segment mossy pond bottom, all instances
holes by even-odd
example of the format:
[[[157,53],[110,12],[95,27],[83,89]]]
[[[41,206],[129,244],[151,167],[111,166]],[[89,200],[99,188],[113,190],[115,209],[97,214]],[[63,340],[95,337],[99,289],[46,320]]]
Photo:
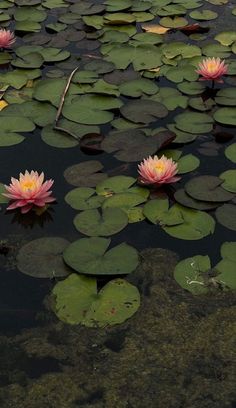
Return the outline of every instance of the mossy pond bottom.
[[[236,408],[236,325],[236,274],[236,197],[236,146],[235,139],[236,117],[236,4],[229,0],[5,0],[0,2],[0,87],[0,278],[0,408]],[[35,207],[25,214],[18,209],[8,211],[5,186],[27,170],[45,174],[45,180],[53,179],[52,194],[57,200],[42,209]],[[150,156],[154,158],[151,174],[143,162],[144,173],[138,173],[138,165]],[[200,81],[206,74],[197,72],[205,59],[211,80]],[[211,74],[220,62],[224,68],[215,80]],[[14,34],[15,42],[6,47],[9,31]],[[167,162],[169,168],[164,178],[162,171]],[[158,180],[147,185],[145,177]]]

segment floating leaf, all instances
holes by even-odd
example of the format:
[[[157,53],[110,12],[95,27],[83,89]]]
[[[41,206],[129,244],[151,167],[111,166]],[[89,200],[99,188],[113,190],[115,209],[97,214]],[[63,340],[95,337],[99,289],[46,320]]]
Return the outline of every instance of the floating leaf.
[[[8,202],[9,200],[8,198],[2,195],[2,193],[5,193],[6,191],[4,184],[0,183],[0,204],[3,204]]]
[[[174,197],[177,202],[183,206],[199,210],[209,210],[214,209],[220,204],[216,203],[198,200],[196,200],[187,194],[184,189],[180,189],[175,192]]]
[[[231,230],[236,231],[236,206],[232,204],[225,204],[220,207],[218,207],[215,214],[218,221],[221,224],[227,228]]]
[[[218,16],[219,15],[215,12],[211,10],[208,10],[204,9],[200,11],[199,10],[195,10],[189,13],[190,17],[196,20],[202,21],[207,20],[207,21],[216,19]]]
[[[120,110],[123,116],[127,119],[133,122],[137,123],[148,124],[155,121],[159,118],[163,118],[168,115],[168,111],[165,106],[158,102],[153,101],[149,100],[141,99],[142,100],[137,100],[129,102],[123,106],[122,106]]]
[[[96,187],[96,190],[97,194],[104,196],[108,196],[108,197],[116,193],[125,192],[135,183],[136,179],[132,177],[124,176],[120,175],[122,176],[116,176],[110,177],[105,180],[98,183]]]
[[[228,170],[220,174],[219,178],[223,180],[224,180],[224,182],[221,186],[226,190],[233,193],[236,193],[236,170]]]
[[[236,163],[236,143],[234,143],[230,145],[225,149],[225,156],[234,163]]]
[[[214,112],[214,119],[218,122],[222,124],[231,125],[236,126],[236,107],[227,107],[223,108],[220,108]]]
[[[203,175],[205,176],[201,176],[193,178],[185,184],[185,189],[188,194],[195,199],[204,201],[215,202],[222,202],[231,200],[234,196],[233,194],[227,191],[221,187],[223,181],[219,178],[214,176]]]
[[[178,174],[184,174],[192,171],[199,167],[200,164],[200,160],[195,156],[191,154],[187,154],[187,155],[181,157],[178,161]]]
[[[175,268],[174,273],[174,277],[178,284],[183,288],[189,291],[195,295],[207,293],[208,291],[206,277],[206,273],[211,269],[211,265],[210,260],[208,256],[197,255],[192,257],[185,259],[179,262]]]
[[[69,244],[67,240],[57,237],[47,237],[33,240],[28,243],[21,248],[17,256],[17,268],[23,273],[34,277],[41,278],[50,278],[67,276],[69,274],[69,270],[66,266],[63,261],[62,254],[65,249]]]
[[[77,215],[74,219],[74,224],[77,230],[86,235],[91,236],[109,236],[117,233],[121,231],[128,223],[128,218],[125,212],[118,208],[105,208],[102,210],[102,214],[96,209],[89,209],[84,211]]]
[[[175,116],[175,118],[176,126],[179,130],[190,133],[197,134],[207,133],[211,131],[213,126],[213,121],[212,117],[204,113],[192,112],[185,112]]]
[[[236,262],[236,242],[226,242],[222,244],[221,249],[221,254],[222,258],[225,258],[234,262]]]
[[[160,194],[158,198],[149,201],[144,205],[143,212],[146,218],[154,224],[159,224],[161,221],[164,214],[166,214],[169,208],[169,202],[167,196],[164,194]]]
[[[68,246],[64,252],[64,259],[67,264],[75,270],[80,273],[92,275],[114,275],[131,273],[137,266],[139,261],[136,249],[124,243],[118,245],[107,251],[111,241],[112,240],[98,237],[94,238],[83,238],[74,242]]]
[[[86,187],[79,187],[72,190],[68,193],[67,193],[65,197],[65,201],[73,208],[77,210],[83,210],[94,209],[100,207],[105,198],[106,197],[94,195],[96,191],[92,188]]]
[[[176,203],[169,211],[167,214],[167,218],[163,217],[163,229],[170,235],[176,238],[187,240],[195,240],[203,238],[209,234],[213,234],[215,227],[215,221],[211,216],[204,212],[186,208]],[[165,226],[166,221],[169,225],[173,217],[173,220],[182,218],[182,221],[178,221],[178,224],[174,225],[174,221],[170,226]]]
[[[23,141],[25,137],[15,132],[29,132],[34,130],[35,126],[33,122],[27,118],[17,116],[11,117],[10,121],[8,116],[1,116],[4,114],[4,110],[1,115],[0,118],[0,127],[1,131],[0,138],[0,146],[9,146],[17,144]]]
[[[88,187],[95,187],[98,182],[103,180],[107,178],[106,174],[99,172],[103,169],[103,165],[100,162],[95,160],[87,161],[69,167],[64,171],[64,176],[67,182],[75,186]]]
[[[68,278],[56,284],[52,293],[55,297],[55,312],[59,319],[70,324],[81,324],[90,327],[101,327],[118,324],[123,322],[129,318],[136,312],[140,305],[140,296],[137,288],[126,281],[121,279],[116,279],[111,281],[103,287],[101,291],[97,294],[96,279],[72,274]]]

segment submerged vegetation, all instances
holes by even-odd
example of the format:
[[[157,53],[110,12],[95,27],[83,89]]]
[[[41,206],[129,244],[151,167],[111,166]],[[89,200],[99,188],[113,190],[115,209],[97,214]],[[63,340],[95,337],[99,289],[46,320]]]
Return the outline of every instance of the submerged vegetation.
[[[19,288],[26,287],[25,297],[31,300],[26,310],[12,309],[3,285],[3,298],[10,307],[3,306],[3,315],[26,315],[26,323],[0,336],[0,405],[4,408],[16,407],[33,408],[117,407],[190,408],[234,408],[235,399],[235,372],[234,368],[236,264],[234,234],[236,227],[236,144],[234,140],[236,121],[235,77],[236,73],[236,7],[228,0],[109,0],[103,1],[77,0],[2,0],[0,4],[0,79],[1,89],[0,112],[0,158],[3,163],[0,175],[0,216],[7,233],[1,231],[0,260],[4,279],[17,282]],[[56,180],[44,181],[44,173]],[[34,229],[26,234],[22,227]],[[25,302],[20,292],[20,306]]]

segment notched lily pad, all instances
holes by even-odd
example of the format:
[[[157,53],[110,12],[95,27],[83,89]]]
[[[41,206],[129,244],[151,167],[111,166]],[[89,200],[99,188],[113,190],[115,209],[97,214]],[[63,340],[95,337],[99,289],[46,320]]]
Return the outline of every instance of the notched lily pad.
[[[69,167],[65,170],[64,175],[67,182],[75,186],[84,187],[93,187],[97,185],[97,183],[107,178],[106,174],[101,172],[103,166],[100,162],[95,160],[87,161]]]
[[[195,199],[204,201],[215,202],[219,202],[230,201],[235,195],[227,191],[221,187],[223,181],[219,177],[205,175],[203,176],[196,177],[187,182],[185,186],[185,190],[189,195]]]
[[[38,278],[45,278],[62,277],[66,276],[70,273],[70,269],[65,265],[63,261],[62,254],[66,247],[70,244],[69,241],[59,237],[44,237],[46,238],[41,238],[31,241],[22,247],[19,252],[17,256],[17,268],[22,272],[27,275]]]
[[[150,100],[141,99],[141,100],[130,101],[126,105],[122,106],[120,110],[122,115],[127,119],[131,121],[136,123],[147,124],[154,122],[158,119],[166,117],[168,115],[168,111],[166,107],[161,103]]]
[[[65,262],[76,271],[83,274],[96,275],[121,275],[131,273],[137,266],[139,262],[138,253],[135,248],[125,243],[118,245],[107,251],[107,250],[112,240],[98,237],[94,237],[92,238],[83,238],[74,242],[67,247],[63,255]]]

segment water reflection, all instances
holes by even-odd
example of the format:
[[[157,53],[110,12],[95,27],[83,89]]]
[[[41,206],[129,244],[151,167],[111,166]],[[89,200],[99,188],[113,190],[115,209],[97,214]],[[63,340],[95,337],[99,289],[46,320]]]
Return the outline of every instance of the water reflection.
[[[54,209],[51,207],[40,213],[40,212],[36,210],[36,211],[33,210],[26,214],[21,214],[20,210],[15,210],[11,221],[12,224],[16,224],[16,223],[21,225],[26,229],[30,228],[31,230],[34,226],[39,225],[42,229],[46,223],[47,224],[53,221],[53,217]],[[7,213],[8,215],[12,215],[12,211],[11,213]]]

